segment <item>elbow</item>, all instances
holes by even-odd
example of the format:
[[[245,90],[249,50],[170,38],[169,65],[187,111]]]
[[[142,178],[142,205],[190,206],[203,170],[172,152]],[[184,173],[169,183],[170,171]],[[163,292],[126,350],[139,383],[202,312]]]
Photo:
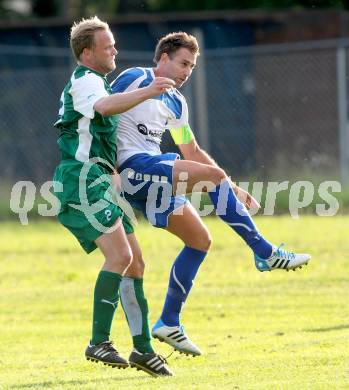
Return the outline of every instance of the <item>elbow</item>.
[[[200,160],[200,149],[199,147],[195,147],[194,149],[188,151],[183,155],[186,160],[198,161],[199,158]]]
[[[94,110],[100,114],[100,115],[104,117],[109,115],[107,113],[105,110],[99,109]]]
[[[193,160],[193,156],[192,153],[188,152],[181,151],[182,155],[184,160]]]
[[[179,148],[182,155],[185,160],[188,160],[197,161],[197,159],[200,159],[201,151],[198,144],[197,144],[195,140],[192,140],[191,142],[187,144],[183,144],[179,145]]]
[[[100,114],[100,115],[105,116],[111,115],[110,110],[109,110],[107,102],[103,99],[101,99],[97,101],[94,106],[94,110]]]
[[[102,107],[97,106],[96,108],[95,106],[95,111],[99,113],[102,116],[106,116],[110,115],[107,109],[108,108]]]

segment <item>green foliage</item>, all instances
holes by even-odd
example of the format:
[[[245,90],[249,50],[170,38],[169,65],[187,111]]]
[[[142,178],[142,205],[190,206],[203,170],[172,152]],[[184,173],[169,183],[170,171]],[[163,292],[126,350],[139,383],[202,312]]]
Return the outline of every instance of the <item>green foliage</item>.
[[[59,14],[59,4],[58,0],[49,0],[51,1],[43,0],[32,0],[32,11],[35,16],[40,17],[53,17]]]
[[[244,9],[267,8],[285,8],[292,7],[294,1],[290,0],[252,0],[248,2],[239,0],[222,0],[218,1],[212,0],[203,0],[199,2],[194,0],[180,0],[175,2],[167,0],[148,0],[150,10],[155,11],[177,11],[200,10],[208,10],[231,9]]]
[[[235,10],[250,9],[283,9],[302,8],[306,9],[308,8],[312,9],[321,8],[344,8],[348,9],[349,3],[347,0],[253,0],[249,1],[235,0],[201,0],[200,2],[193,0],[179,0],[175,2],[171,0],[148,0],[149,8],[152,11],[177,11],[202,10],[237,9]]]
[[[1,19],[6,20],[20,19],[23,17],[15,11],[8,7],[9,2],[7,2],[4,0],[0,0],[0,21]]]
[[[179,0],[175,1],[171,0],[105,0],[101,1],[89,0],[67,0],[63,1],[53,0],[30,0],[32,7],[32,16],[42,18],[47,17],[64,16],[72,18],[97,14],[103,17],[112,17],[117,14],[151,12],[177,12],[211,10],[223,10],[227,9],[234,10],[261,9],[269,10],[278,9],[329,9],[333,8],[342,9],[349,9],[349,0],[252,0],[248,1],[236,0]],[[25,17],[6,7],[5,6],[5,0],[0,0],[0,19],[10,18],[13,19],[20,19]]]
[[[101,17],[107,17],[109,18],[116,14],[120,1],[118,0],[105,0],[97,2],[98,1],[92,0],[82,0],[82,6],[83,10],[81,12],[85,15],[93,15],[97,14]]]
[[[127,389],[182,390],[200,389],[289,390],[344,390],[349,388],[349,353],[347,342],[349,337],[348,264],[349,242],[347,238],[348,217],[323,218],[307,216],[295,221],[289,217],[263,217],[256,220],[259,229],[274,243],[284,241],[288,248],[309,251],[313,257],[308,266],[297,272],[276,271],[269,273],[260,273],[255,270],[251,254],[242,241],[218,220],[213,218],[204,219],[213,237],[212,248],[200,271],[185,307],[182,319],[188,333],[204,352],[204,356],[193,359],[174,353],[168,360],[176,377],[157,380],[133,369],[118,370],[86,362],[82,354],[90,336],[93,287],[103,258],[100,253],[84,254],[73,237],[57,223],[30,223],[28,227],[22,227],[17,223],[1,223],[0,228],[1,243],[0,256],[0,328],[1,332],[0,357],[0,390],[50,389],[63,390]],[[146,262],[145,290],[148,297],[151,324],[156,320],[161,310],[168,281],[168,274],[172,261],[183,245],[180,241],[162,230],[141,224],[136,231]],[[114,321],[113,337],[120,352],[126,357],[130,353],[132,346],[124,315],[120,309]],[[157,351],[166,356],[172,351],[166,344],[153,341]]]

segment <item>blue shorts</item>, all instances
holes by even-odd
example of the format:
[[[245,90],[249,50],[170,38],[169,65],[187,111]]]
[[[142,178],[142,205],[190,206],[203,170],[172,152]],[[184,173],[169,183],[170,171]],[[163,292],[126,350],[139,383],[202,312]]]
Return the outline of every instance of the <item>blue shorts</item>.
[[[120,166],[118,170],[121,176],[122,186],[126,200],[135,208],[142,211],[147,220],[154,226],[163,228],[168,226],[168,218],[170,214],[188,202],[185,196],[173,196],[173,172],[174,161],[180,157],[175,153],[167,153],[153,156],[145,153],[133,155]]]

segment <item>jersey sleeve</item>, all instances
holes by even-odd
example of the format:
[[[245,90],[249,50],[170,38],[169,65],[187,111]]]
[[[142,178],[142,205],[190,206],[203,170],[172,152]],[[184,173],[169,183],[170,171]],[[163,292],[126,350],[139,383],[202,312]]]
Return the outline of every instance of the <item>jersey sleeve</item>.
[[[121,93],[126,91],[127,90],[134,89],[136,88],[132,88],[132,84],[137,80],[144,75],[144,71],[142,69],[138,68],[130,68],[121,73],[112,83],[111,86],[113,93]]]
[[[186,101],[183,96],[181,96],[182,112],[179,118],[175,117],[168,120],[168,128],[173,140],[176,145],[187,144],[191,142],[195,137],[191,129],[189,124],[189,120],[188,107]]]
[[[72,96],[74,109],[75,110],[83,115],[88,118],[93,119],[95,114],[94,105],[100,98],[110,96],[105,88],[103,79],[95,74],[93,73],[86,73],[85,75],[77,79],[72,82],[72,86],[69,92]]]

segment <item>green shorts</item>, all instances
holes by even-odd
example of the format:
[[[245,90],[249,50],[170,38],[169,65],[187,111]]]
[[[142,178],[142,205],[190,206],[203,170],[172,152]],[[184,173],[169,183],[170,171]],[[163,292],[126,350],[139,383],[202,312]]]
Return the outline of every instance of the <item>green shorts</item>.
[[[113,226],[115,222],[118,218],[122,218],[122,223],[126,234],[132,234],[134,230],[129,219],[115,202],[112,197],[111,192],[111,177],[109,172],[101,166],[94,164],[90,166],[88,172],[82,172],[82,164],[74,161],[67,160],[61,162],[55,171],[54,177],[54,181],[60,183],[63,190],[62,192],[57,183],[54,187],[54,194],[59,200],[61,204],[58,216],[60,223],[72,232],[86,252],[89,253],[96,249],[95,240]]]

